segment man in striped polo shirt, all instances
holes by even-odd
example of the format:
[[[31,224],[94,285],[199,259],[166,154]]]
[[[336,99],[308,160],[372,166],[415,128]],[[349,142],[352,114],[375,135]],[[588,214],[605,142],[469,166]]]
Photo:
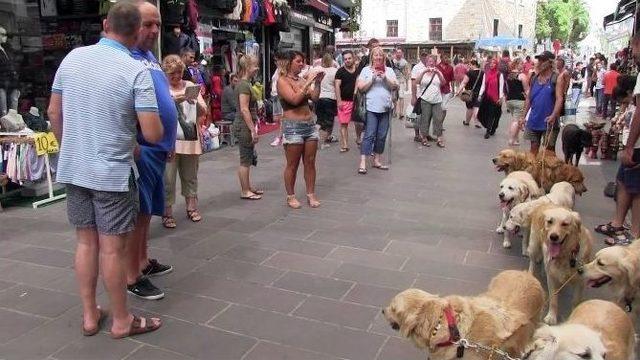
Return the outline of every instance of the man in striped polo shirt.
[[[131,56],[129,49],[136,44],[141,18],[137,6],[128,2],[120,2],[112,7],[103,23],[105,36],[98,44],[74,49],[63,60],[55,75],[48,113],[54,131],[61,144],[58,167],[57,182],[67,184],[67,212],[70,223],[75,227],[78,240],[75,259],[75,267],[83,308],[82,333],[88,336],[98,333],[105,314],[96,303],[96,284],[100,265],[113,319],[111,334],[115,339],[155,330],[161,326],[160,319],[134,316],[127,309],[125,266],[125,239],[134,227],[138,203],[136,180],[137,172],[133,156],[138,125],[145,140],[154,143],[160,141],[163,135],[163,128],[160,121],[153,83],[148,70]]]
[[[175,147],[177,127],[177,112],[174,100],[171,96],[169,83],[163,70],[151,51],[157,42],[161,25],[160,14],[156,6],[144,0],[138,0],[137,4],[140,11],[142,20],[137,45],[132,51],[133,57],[141,62],[149,71],[153,80],[160,118],[164,129],[162,140],[155,144],[146,141],[139,131],[138,136],[138,142],[136,163],[139,173],[138,183],[140,207],[135,229],[132,233],[132,238],[126,242],[126,251],[128,256],[127,287],[129,293],[147,300],[156,300],[164,297],[164,292],[151,283],[148,277],[167,274],[172,271],[173,267],[148,258],[148,242],[150,221],[153,215],[162,216],[165,208],[164,175],[168,155]]]

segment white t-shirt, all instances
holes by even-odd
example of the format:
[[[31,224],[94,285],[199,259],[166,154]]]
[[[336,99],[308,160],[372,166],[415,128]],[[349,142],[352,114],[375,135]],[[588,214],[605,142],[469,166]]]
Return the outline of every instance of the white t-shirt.
[[[426,68],[426,66],[421,62],[419,62],[415,65],[414,65],[411,71],[411,80],[415,80]]]
[[[321,89],[319,97],[322,98],[326,98],[336,100],[335,87],[335,76],[338,69],[333,67],[327,68],[321,67],[317,67],[316,70],[320,70],[325,72],[324,76],[321,83]]]
[[[422,78],[422,80],[418,87],[416,95],[422,99],[432,104],[440,103],[443,101],[442,94],[440,88],[441,84],[440,79],[436,72],[425,73],[425,74]],[[430,81],[432,83],[429,85]],[[429,86],[427,89],[427,84]],[[419,72],[418,78],[420,74]]]

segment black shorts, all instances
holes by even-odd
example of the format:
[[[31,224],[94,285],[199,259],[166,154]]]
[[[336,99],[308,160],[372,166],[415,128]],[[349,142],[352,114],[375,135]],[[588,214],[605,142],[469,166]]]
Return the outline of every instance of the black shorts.
[[[478,94],[474,92],[472,98],[469,102],[465,102],[466,108],[469,109],[469,110],[474,108],[475,107],[479,107],[480,105],[480,103],[478,97],[479,94]]]
[[[617,175],[617,180],[623,184],[628,193],[635,195],[640,194],[640,166],[636,166],[631,168],[624,167],[624,165],[620,165]],[[640,163],[640,149],[634,149],[632,159],[636,164]]]
[[[337,104],[336,100],[325,98],[321,98],[317,101],[316,106],[317,123],[322,131],[330,131],[333,127],[334,119],[337,115]]]

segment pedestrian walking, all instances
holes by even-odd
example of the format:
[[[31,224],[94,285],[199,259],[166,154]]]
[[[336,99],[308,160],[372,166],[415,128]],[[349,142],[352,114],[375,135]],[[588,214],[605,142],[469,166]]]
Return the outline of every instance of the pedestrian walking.
[[[577,109],[579,105],[583,86],[584,86],[585,78],[583,74],[583,70],[584,70],[582,62],[577,62],[574,70],[571,77],[571,105],[573,109]]]
[[[596,100],[596,112],[598,116],[602,116],[603,112],[604,94],[604,79],[605,71],[603,63],[599,61],[596,61],[595,66],[595,71],[592,80],[594,83],[594,92]]]
[[[354,102],[353,104],[357,75],[353,51],[347,50],[342,53],[342,58],[344,65],[337,72],[335,78],[335,90],[337,102],[338,118],[340,125],[340,152],[343,153],[349,151],[348,132],[348,127],[354,107]]]
[[[315,107],[317,119],[317,123],[320,128],[320,148],[323,149],[331,146],[326,143],[333,131],[334,120],[337,114],[337,107],[335,85],[335,80],[337,69],[333,65],[334,61],[332,53],[325,53],[322,58],[321,66],[314,68],[318,72],[323,72],[324,76],[321,83],[320,95]]]
[[[562,109],[563,89],[562,85],[558,80],[558,75],[554,70],[553,62],[555,59],[555,55],[547,50],[535,57],[538,61],[535,70],[535,74],[530,80],[530,88],[520,122],[520,126],[525,126],[524,138],[530,141],[530,150],[532,154],[537,155],[540,145],[543,144],[543,137],[548,150],[555,151],[555,146],[559,130],[559,117]],[[529,112],[529,114],[525,124],[525,118]]]
[[[442,127],[444,119],[444,112],[442,106],[443,101],[442,86],[446,81],[443,74],[436,65],[436,55],[429,55],[426,60],[426,64],[424,68],[416,78],[416,84],[419,84],[419,89],[416,90],[416,94],[420,92],[420,97],[415,102],[420,104],[421,110],[421,114],[418,119],[418,125],[422,145],[426,147],[430,146],[429,142],[430,138],[430,131],[432,127],[433,138],[437,139],[438,146],[444,147],[443,131]]]
[[[403,50],[399,48],[395,50],[392,60],[392,68],[398,80],[398,88],[395,92],[394,96],[396,100],[394,107],[394,116],[401,120],[404,118],[405,106],[405,98],[409,93],[409,83],[408,79],[410,75],[409,72],[409,65],[404,56]]]
[[[358,173],[363,174],[367,173],[366,161],[368,156],[373,156],[373,167],[382,170],[389,170],[388,166],[382,164],[381,159],[381,155],[384,151],[389,126],[389,122],[392,109],[392,92],[397,89],[398,85],[395,74],[391,68],[385,65],[386,56],[384,51],[381,47],[377,47],[371,50],[371,58],[370,65],[364,68],[358,77],[357,84],[358,91],[365,94],[366,110],[366,118],[365,133],[361,147],[361,156]]]
[[[126,252],[128,256],[127,287],[128,293],[147,300],[156,300],[164,297],[164,292],[150,281],[149,277],[167,274],[174,270],[172,266],[160,263],[157,259],[149,259],[148,252],[149,226],[152,216],[163,216],[165,207],[164,190],[164,176],[168,154],[174,150],[176,140],[177,124],[177,111],[170,90],[170,86],[161,66],[153,54],[152,50],[157,42],[161,26],[160,14],[156,6],[147,2],[139,2],[138,6],[142,19],[137,45],[132,51],[133,57],[146,67],[150,73],[153,81],[158,108],[164,131],[161,141],[155,144],[146,141],[142,135],[138,132],[136,154],[136,165],[139,175],[137,183],[139,195],[139,212],[136,222],[135,230],[131,234],[131,238],[126,243]]]
[[[615,115],[616,107],[616,102],[613,96],[614,88],[616,87],[620,74],[616,63],[610,63],[610,70],[606,72],[603,78],[603,98],[601,110],[603,119],[611,118]]]
[[[184,64],[176,55],[169,55],[163,59],[162,67],[169,80],[171,94],[174,100],[178,114],[178,121],[175,151],[170,154],[165,173],[165,209],[163,217],[163,225],[167,228],[176,228],[176,223],[173,213],[173,207],[176,195],[176,175],[180,174],[181,194],[185,197],[187,218],[193,222],[199,222],[202,218],[198,208],[198,200],[197,196],[198,188],[199,157],[202,153],[199,132],[202,125],[208,129],[206,117],[207,111],[206,103],[199,92],[187,93],[187,90],[198,86],[190,81],[182,79],[181,75],[184,71]]]
[[[289,51],[283,61],[277,85],[277,90],[284,110],[282,122],[283,141],[286,159],[286,165],[284,171],[284,182],[287,195],[286,200],[287,205],[295,210],[302,207],[295,195],[295,184],[298,167],[302,159],[304,167],[304,177],[306,185],[307,202],[311,208],[318,208],[320,204],[315,193],[316,167],[315,160],[317,151],[319,135],[315,123],[315,117],[309,105],[309,100],[318,101],[324,73],[313,69],[308,72],[306,80],[300,75],[305,65],[305,56],[299,51]]]
[[[100,268],[109,299],[112,322],[110,331],[113,338],[120,338],[156,330],[162,325],[160,319],[135,316],[127,310],[125,241],[135,226],[138,198],[134,153],[138,125],[144,141],[157,144],[164,136],[151,74],[141,62],[133,58],[129,49],[135,47],[141,24],[141,15],[136,5],[122,1],[111,8],[104,23],[105,36],[95,45],[76,48],[65,57],[55,74],[48,111],[53,131],[61,143],[57,173],[57,182],[66,184],[68,220],[75,227],[78,241],[74,265],[83,309],[82,332],[85,336],[97,335],[107,314],[96,303],[96,286]]]
[[[511,116],[511,121],[509,129],[509,136],[508,145],[519,145],[519,137],[520,127],[519,120],[522,118],[525,101],[529,87],[527,75],[523,71],[523,64],[521,59],[516,59],[511,62],[509,71],[506,82],[507,86],[506,100],[507,110]]]
[[[485,127],[486,131],[484,136],[485,140],[494,135],[498,127],[500,118],[502,114],[502,105],[504,101],[504,97],[505,81],[504,77],[498,68],[498,61],[494,58],[490,57],[487,59],[488,65],[483,77],[482,84],[479,94],[480,106],[478,113],[478,118],[481,124]]]
[[[420,54],[420,61],[415,65],[413,67],[411,71],[411,105],[415,107],[415,104],[420,104],[418,101],[418,95],[421,95],[421,93],[417,93],[418,84],[417,79],[420,74],[427,68],[427,63],[430,55],[428,51],[424,50]],[[413,124],[414,132],[414,142],[422,142],[422,139],[420,135],[419,122],[417,119]]]
[[[451,66],[449,56],[445,54],[442,54],[440,63],[436,66],[442,75],[444,81],[441,82],[440,89],[442,96],[442,101],[441,105],[442,109],[442,120],[443,124],[447,114],[448,106],[450,101],[453,96],[452,88],[452,84],[454,80],[454,68]],[[438,142],[439,145],[444,143]]]
[[[453,91],[456,95],[460,91],[461,87],[461,83],[463,82],[465,76],[469,70],[469,59],[461,57],[458,63],[454,67],[454,76]]]
[[[257,113],[257,99],[255,95],[252,91],[251,81],[255,76],[259,69],[257,58],[251,55],[244,55],[238,62],[238,73],[239,81],[234,90],[234,94],[237,99],[236,117],[234,123],[234,129],[235,135],[238,140],[238,144],[240,159],[240,164],[237,172],[241,190],[241,199],[248,200],[259,200],[262,198],[264,191],[252,187],[250,179],[250,166],[257,166],[257,155],[255,147],[259,140],[257,125],[258,118]]]
[[[594,79],[595,67],[595,57],[590,57],[589,62],[586,67],[585,74],[585,78],[587,82],[586,89],[586,96],[589,97],[589,96],[593,97],[594,95],[594,89],[595,83]]]
[[[473,58],[469,63],[469,69],[463,78],[456,96],[460,96],[465,91],[470,94],[465,102],[467,110],[465,119],[462,125],[469,126],[472,119],[476,128],[482,128],[478,121],[477,116],[480,104],[479,97],[480,89],[482,85],[481,81],[484,76],[484,72],[480,70],[479,63]]]

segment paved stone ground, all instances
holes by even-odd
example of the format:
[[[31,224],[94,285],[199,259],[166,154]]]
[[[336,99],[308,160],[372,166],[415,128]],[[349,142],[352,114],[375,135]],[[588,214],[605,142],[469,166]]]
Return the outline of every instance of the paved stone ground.
[[[184,204],[177,206],[178,229],[166,231],[156,219],[152,225],[151,255],[175,266],[174,273],[154,281],[167,290],[165,299],[153,302],[130,299],[135,311],[161,315],[165,326],[155,333],[118,341],[111,340],[105,332],[89,339],[80,335],[80,310],[73,270],[74,233],[66,222],[64,202],[40,209],[10,208],[1,213],[0,254],[0,359],[185,359],[189,358],[262,360],[279,359],[357,359],[372,360],[425,359],[424,355],[390,329],[379,312],[395,293],[412,286],[441,294],[475,294],[485,289],[491,277],[503,269],[525,269],[526,263],[517,244],[513,250],[504,250],[494,230],[498,220],[497,185],[502,176],[494,171],[489,158],[506,144],[505,130],[509,115],[504,116],[498,136],[484,141],[482,130],[462,126],[463,106],[457,100],[446,122],[447,149],[425,148],[411,141],[411,132],[395,121],[393,129],[393,162],[391,171],[370,170],[368,176],[357,175],[357,148],[339,155],[337,145],[318,153],[318,194],[324,205],[318,209],[291,210],[285,207],[281,172],[283,165],[282,150],[269,147],[270,135],[259,143],[260,163],[253,176],[255,183],[267,191],[263,201],[240,201],[235,171],[237,160],[236,148],[222,150],[203,156],[200,173],[200,206],[205,220],[194,225],[184,217]],[[589,229],[611,216],[614,202],[602,196],[603,185],[613,177],[616,163],[606,162],[601,165],[582,165],[590,192],[577,200],[577,208]],[[303,181],[298,182],[298,196],[304,199]],[[107,305],[105,294],[101,292],[101,304]]]

